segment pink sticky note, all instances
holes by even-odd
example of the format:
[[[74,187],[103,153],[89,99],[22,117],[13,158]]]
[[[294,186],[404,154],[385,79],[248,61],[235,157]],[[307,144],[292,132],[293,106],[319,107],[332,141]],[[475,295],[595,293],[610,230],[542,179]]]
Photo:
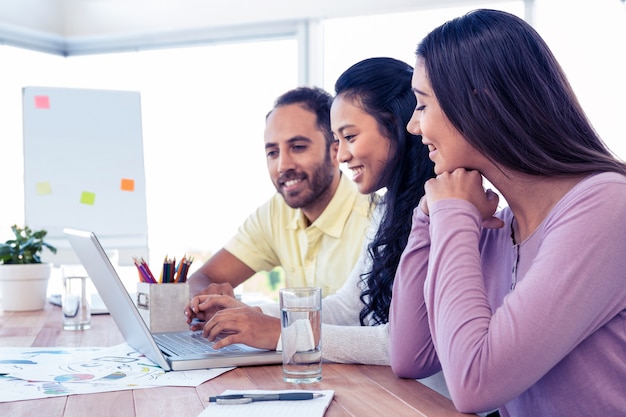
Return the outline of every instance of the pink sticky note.
[[[50,103],[49,96],[35,96],[34,98],[35,108],[40,109],[49,109],[50,107]]]

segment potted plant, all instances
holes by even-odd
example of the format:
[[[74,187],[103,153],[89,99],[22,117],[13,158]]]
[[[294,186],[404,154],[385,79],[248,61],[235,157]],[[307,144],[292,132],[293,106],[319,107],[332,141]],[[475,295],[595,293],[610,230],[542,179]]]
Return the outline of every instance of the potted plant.
[[[47,234],[46,230],[33,231],[26,225],[23,229],[14,224],[11,228],[15,237],[0,245],[0,295],[2,299],[2,308],[6,311],[19,311],[42,310],[45,305],[48,282],[53,264],[47,263],[42,263],[40,255],[45,248],[56,254],[56,248],[43,240]]]

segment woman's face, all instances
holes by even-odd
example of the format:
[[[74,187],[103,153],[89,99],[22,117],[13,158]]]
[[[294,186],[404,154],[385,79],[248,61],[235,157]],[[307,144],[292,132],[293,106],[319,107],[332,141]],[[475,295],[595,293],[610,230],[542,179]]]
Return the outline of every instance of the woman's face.
[[[438,175],[444,172],[451,172],[457,168],[480,169],[478,165],[484,158],[454,127],[441,109],[432,89],[430,82],[427,76],[423,60],[418,58],[412,80],[412,87],[417,99],[417,105],[412,117],[407,125],[407,129],[410,133],[422,136],[422,143],[429,148],[429,157],[435,164],[435,173]]]
[[[353,179],[360,193],[367,194],[374,192],[386,185],[387,178],[383,178],[388,161],[392,158],[395,148],[390,140],[381,134],[376,119],[352,101],[339,94],[334,100],[331,109],[331,125],[333,133],[339,141],[338,162],[346,164],[347,168],[353,173]]]

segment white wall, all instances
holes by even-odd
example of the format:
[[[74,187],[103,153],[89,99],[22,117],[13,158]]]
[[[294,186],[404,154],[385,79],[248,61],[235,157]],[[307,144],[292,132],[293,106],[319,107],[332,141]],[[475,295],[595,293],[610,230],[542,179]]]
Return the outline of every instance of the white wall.
[[[588,116],[600,135],[614,152],[621,158],[626,159],[626,3],[619,0],[569,1],[564,0],[536,0],[536,10],[535,27],[551,48],[567,75],[571,84]]]
[[[64,7],[63,0],[0,0],[0,22],[4,26],[46,32],[57,35],[62,35],[64,31],[65,20],[64,19]]]
[[[302,21],[314,22],[320,19],[417,10],[475,3],[475,0],[360,0],[356,1],[340,0],[233,0],[220,4],[205,0],[77,0],[0,0],[0,43],[64,55],[89,54],[125,50],[134,50],[203,42],[213,42],[271,35],[293,35]],[[506,0],[491,0],[495,3]]]
[[[444,7],[451,4],[469,3],[473,0],[361,0],[355,1],[335,0],[232,0],[221,2],[201,0],[0,0],[0,23],[19,26],[71,38],[98,36],[114,36],[150,32],[167,32],[204,27],[220,27],[314,18],[323,18],[394,12],[398,11],[432,7]]]

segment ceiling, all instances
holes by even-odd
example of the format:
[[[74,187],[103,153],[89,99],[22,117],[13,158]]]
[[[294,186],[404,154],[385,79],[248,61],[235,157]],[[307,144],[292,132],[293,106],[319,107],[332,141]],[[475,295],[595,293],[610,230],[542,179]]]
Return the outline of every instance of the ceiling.
[[[72,55],[124,50],[132,50],[202,42],[219,41],[264,36],[277,36],[295,33],[303,22],[320,19],[417,10],[421,8],[443,7],[447,5],[476,4],[478,0],[0,0],[0,43],[62,55]]]

